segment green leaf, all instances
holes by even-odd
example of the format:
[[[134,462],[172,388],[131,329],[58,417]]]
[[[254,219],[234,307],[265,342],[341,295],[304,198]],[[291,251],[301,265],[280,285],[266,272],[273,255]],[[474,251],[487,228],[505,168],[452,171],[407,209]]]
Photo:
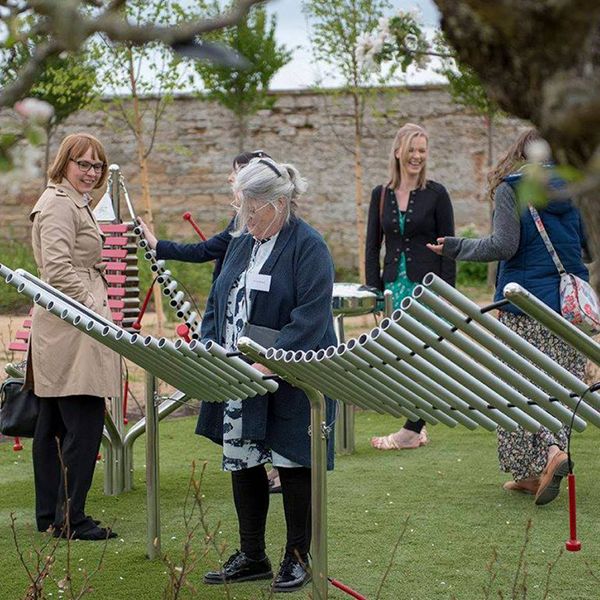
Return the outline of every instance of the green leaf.
[[[520,206],[523,208],[530,204],[531,204],[537,208],[542,208],[546,206],[548,201],[548,197],[544,183],[539,178],[529,175],[525,175],[519,182],[516,187],[517,198]]]

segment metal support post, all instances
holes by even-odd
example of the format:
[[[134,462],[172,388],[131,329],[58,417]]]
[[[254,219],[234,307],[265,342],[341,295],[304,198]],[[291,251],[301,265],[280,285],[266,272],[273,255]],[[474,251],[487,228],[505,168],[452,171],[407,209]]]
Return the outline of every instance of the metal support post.
[[[147,497],[147,555],[149,559],[153,559],[160,555],[160,513],[159,490],[159,452],[158,429],[158,408],[156,402],[156,378],[148,371],[146,377],[146,475]]]
[[[327,471],[327,430],[325,400],[323,394],[316,389],[302,386],[308,397],[311,405],[311,502],[312,520],[311,524],[312,532],[312,584],[314,600],[326,600],[328,592],[327,537],[326,475]]]
[[[354,405],[343,403],[339,403],[339,412],[336,430],[336,453],[342,455],[347,455],[352,454],[355,450],[355,438],[354,434],[355,416],[355,409]],[[344,322],[344,315],[340,314],[335,317],[334,321],[335,331],[338,339],[338,343],[341,344],[345,342]]]

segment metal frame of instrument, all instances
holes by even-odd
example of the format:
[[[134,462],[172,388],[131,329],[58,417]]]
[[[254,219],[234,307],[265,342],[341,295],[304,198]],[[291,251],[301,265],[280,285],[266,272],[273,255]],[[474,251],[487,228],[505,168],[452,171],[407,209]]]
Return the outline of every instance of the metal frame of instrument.
[[[316,351],[290,351],[261,347],[245,337],[238,341],[239,350],[307,394],[311,407],[312,510],[313,556],[313,598],[327,599],[326,474],[326,452],[328,429],[325,418],[324,395],[351,405],[413,419],[421,417],[428,423],[494,430],[498,425],[512,432],[519,425],[534,433],[543,425],[554,431],[572,422],[575,431],[584,431],[588,421],[600,427],[600,396],[582,382],[435,275],[429,274],[402,307],[373,330],[345,343]],[[27,273],[0,266],[0,276],[39,305],[181,390],[183,394],[210,401],[249,397],[277,389],[277,384],[216,344],[189,343],[131,335]],[[151,401],[147,439],[148,515],[148,554],[155,557],[159,540],[157,414],[156,406]],[[538,308],[540,321],[567,332],[561,316]],[[585,343],[589,353],[597,361],[600,345],[592,340]],[[520,290],[516,290],[524,304],[530,299]],[[573,334],[568,343],[579,343],[579,336]]]
[[[144,236],[142,228],[138,225],[137,214],[128,193],[123,176],[120,172],[118,165],[111,165],[109,169],[117,184],[113,188],[113,202],[122,195],[134,225],[134,232],[138,238],[138,246],[144,250],[144,259],[150,263],[150,268],[156,277],[156,281],[160,286],[164,295],[168,298],[170,307],[175,311],[177,318],[182,320],[189,329],[189,334],[192,339],[200,339],[200,316],[197,311],[193,310],[194,303],[188,298],[183,290],[177,290],[179,284],[172,276],[171,271],[165,268],[165,261],[157,259],[155,250],[150,249]]]
[[[352,288],[360,286],[353,284],[335,283],[332,307],[334,318],[334,328],[339,345],[346,342],[344,323],[345,317],[360,316],[377,312],[377,295],[371,292],[357,292]],[[344,403],[339,409],[339,413],[336,420],[336,434],[335,439],[336,453],[340,455],[349,455],[355,452],[355,406]],[[384,317],[390,317],[393,311],[393,295],[390,289],[383,292],[384,304],[383,313]],[[353,286],[346,290],[345,286]]]

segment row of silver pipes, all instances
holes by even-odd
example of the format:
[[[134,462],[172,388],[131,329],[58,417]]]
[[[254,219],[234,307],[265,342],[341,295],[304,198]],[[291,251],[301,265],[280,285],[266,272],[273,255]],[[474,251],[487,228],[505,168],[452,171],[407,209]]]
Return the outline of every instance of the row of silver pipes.
[[[461,424],[472,430],[479,425],[491,431],[499,426],[511,431],[519,425],[530,431],[537,431],[541,425],[555,432],[572,420],[575,431],[583,431],[586,419],[600,428],[600,395],[588,394],[573,417],[572,413],[587,385],[462,295],[435,275],[429,275],[402,307],[373,330],[338,346],[304,352],[270,348],[264,354],[264,362],[293,384],[304,382],[316,387],[332,398],[367,409],[415,420],[420,418],[432,424],[442,423],[451,427]],[[57,291],[29,273],[0,266],[0,275],[36,303],[157,376],[190,397],[208,401],[221,401],[253,397],[278,388],[276,381],[264,381],[256,371],[239,357],[230,355],[215,342],[172,340],[129,333]],[[598,344],[583,334],[596,351]]]

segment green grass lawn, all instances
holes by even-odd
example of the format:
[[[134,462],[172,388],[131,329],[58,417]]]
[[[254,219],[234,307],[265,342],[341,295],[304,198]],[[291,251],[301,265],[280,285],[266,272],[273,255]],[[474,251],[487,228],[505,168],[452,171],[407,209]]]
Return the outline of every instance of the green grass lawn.
[[[500,486],[508,477],[498,472],[494,433],[430,427],[431,444],[416,451],[384,452],[372,450],[367,442],[371,435],[387,433],[401,424],[390,417],[360,412],[356,424],[357,453],[337,459],[336,470],[328,476],[328,521],[329,573],[373,600],[388,565],[391,569],[379,598],[416,600],[485,598],[483,588],[491,581],[486,566],[497,551],[496,577],[491,597],[512,598],[512,586],[529,518],[533,523],[521,573],[526,572],[526,598],[563,600],[600,598],[600,484],[598,474],[600,432],[593,427],[573,439],[573,455],[577,468],[579,535],[584,547],[580,553],[563,553],[552,571],[549,596],[544,596],[549,562],[556,559],[568,536],[567,494],[565,484],[558,500],[545,507],[535,508],[532,497],[506,493]],[[113,522],[119,538],[109,541],[101,572],[94,577],[92,599],[129,600],[162,598],[166,582],[165,567],[160,561],[146,560],[144,452],[143,437],[136,449],[135,491],[118,497],[105,497],[102,492],[103,469],[98,467],[88,505],[91,514]],[[193,434],[195,418],[171,419],[161,424],[161,505],[163,549],[176,561],[185,537],[183,506],[192,461],[209,461],[202,488],[210,525],[219,525],[220,539],[228,544],[227,555],[237,547],[237,537],[228,475],[221,473],[219,448]],[[25,550],[43,543],[47,536],[32,532],[34,501],[30,452],[31,442],[27,440],[24,452],[14,453],[9,442],[0,444],[0,600],[22,599],[27,580],[16,554],[9,525],[11,511],[16,514],[19,539]],[[275,564],[281,555],[284,537],[281,495],[272,496],[268,532],[268,553]],[[80,575],[80,569],[94,569],[102,552],[103,543],[77,542],[72,544],[73,574]],[[211,552],[199,561],[191,578],[201,600],[224,598],[223,589],[201,585],[202,572],[215,566],[217,556]],[[231,597],[240,600],[268,597],[265,582],[230,587]],[[66,560],[66,543],[61,543],[54,574],[59,579]],[[391,555],[407,517],[409,525],[390,566]],[[48,598],[62,598],[55,585],[48,585]],[[291,598],[310,598],[309,586]],[[330,587],[330,599],[349,597]],[[199,556],[205,548],[200,535],[196,542]]]

